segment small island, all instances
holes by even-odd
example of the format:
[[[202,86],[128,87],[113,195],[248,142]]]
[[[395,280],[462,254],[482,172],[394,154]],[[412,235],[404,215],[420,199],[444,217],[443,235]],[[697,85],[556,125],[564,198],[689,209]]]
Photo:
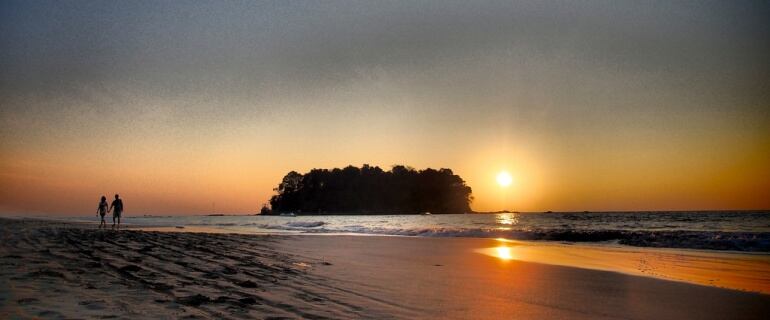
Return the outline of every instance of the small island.
[[[388,172],[379,167],[365,164],[360,168],[350,165],[344,168],[324,169],[314,169],[304,174],[292,171],[285,175],[280,184],[273,190],[277,192],[270,200],[271,209],[263,210],[262,214],[296,213],[306,215],[327,214],[459,214],[471,212],[470,204],[473,199],[471,189],[460,176],[454,174],[452,170],[444,168],[438,170],[430,168],[419,171],[407,166],[395,165]]]

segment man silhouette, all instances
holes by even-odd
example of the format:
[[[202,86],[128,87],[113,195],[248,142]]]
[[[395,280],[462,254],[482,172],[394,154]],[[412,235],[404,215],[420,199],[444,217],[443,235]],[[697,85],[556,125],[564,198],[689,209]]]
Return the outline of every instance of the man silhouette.
[[[113,212],[113,223],[112,227],[115,228],[115,223],[117,218],[117,227],[119,230],[121,216],[124,208],[123,205],[122,199],[120,199],[118,194],[115,194],[115,200],[112,201],[110,208]]]

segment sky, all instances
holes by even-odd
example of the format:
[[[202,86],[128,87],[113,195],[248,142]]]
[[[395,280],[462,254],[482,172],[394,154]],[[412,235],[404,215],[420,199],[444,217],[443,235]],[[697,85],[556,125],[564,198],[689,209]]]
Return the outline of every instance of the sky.
[[[450,168],[473,188],[473,210],[545,211],[770,209],[770,18],[770,4],[762,1],[437,1],[0,1],[0,213],[19,215],[93,215],[100,195],[122,194],[128,214],[255,213],[274,193],[273,189],[287,172],[368,164],[389,168],[397,163],[420,168]],[[510,172],[515,183],[503,189],[494,178],[502,170]]]

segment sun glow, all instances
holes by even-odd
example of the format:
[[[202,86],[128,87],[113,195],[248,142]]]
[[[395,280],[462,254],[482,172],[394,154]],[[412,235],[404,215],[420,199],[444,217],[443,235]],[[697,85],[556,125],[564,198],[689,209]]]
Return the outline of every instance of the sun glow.
[[[513,254],[511,248],[506,246],[495,247],[496,255],[497,257],[503,260],[509,260],[513,259]]]
[[[505,261],[510,260],[520,260],[520,254],[521,244],[516,241],[503,238],[496,238],[495,240],[500,243],[496,246],[477,249],[476,248],[475,252],[500,259]]]
[[[502,171],[497,175],[496,179],[498,184],[502,187],[507,187],[511,185],[513,180],[512,176],[506,171]]]

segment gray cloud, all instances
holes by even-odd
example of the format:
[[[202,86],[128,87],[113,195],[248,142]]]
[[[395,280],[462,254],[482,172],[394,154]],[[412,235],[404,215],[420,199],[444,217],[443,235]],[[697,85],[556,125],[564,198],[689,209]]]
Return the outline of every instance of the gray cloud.
[[[731,107],[766,116],[758,107],[768,102],[767,80],[770,70],[766,58],[770,53],[770,29],[765,19],[770,12],[765,2],[619,2],[611,1],[514,3],[509,1],[365,2],[193,2],[83,2],[3,2],[0,23],[0,97],[5,121],[11,112],[34,117],[44,113],[80,119],[83,112],[99,112],[106,103],[137,109],[136,104],[170,100],[151,113],[184,115],[188,118],[236,118],[256,114],[280,114],[280,101],[305,101],[307,108],[334,104],[335,99],[367,95],[384,99],[386,95],[401,95],[427,105],[440,105],[438,112],[465,115],[467,106],[519,115],[523,112],[573,113],[586,111],[600,116],[610,110],[633,113],[637,109],[690,111]],[[505,110],[519,105],[536,105],[546,111]]]

